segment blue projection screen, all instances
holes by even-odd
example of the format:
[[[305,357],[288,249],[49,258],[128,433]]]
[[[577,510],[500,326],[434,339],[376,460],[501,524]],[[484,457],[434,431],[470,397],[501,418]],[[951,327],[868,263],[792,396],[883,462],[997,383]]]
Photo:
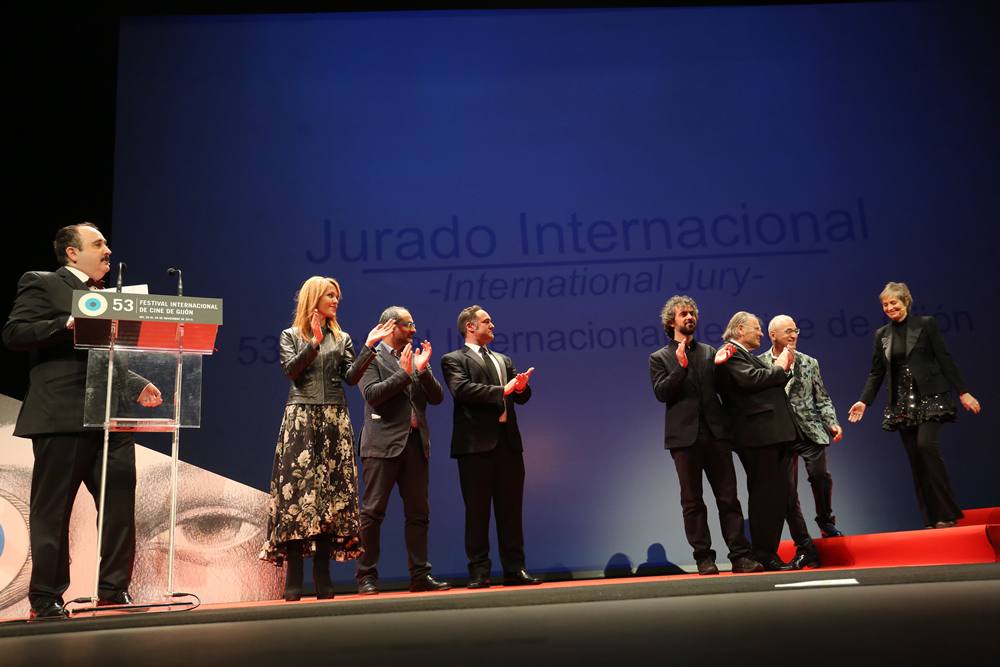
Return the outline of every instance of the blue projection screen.
[[[684,535],[676,472],[663,443],[663,407],[651,394],[647,358],[665,342],[658,312],[671,293],[689,293],[701,307],[700,337],[714,346],[733,311],[793,315],[803,329],[799,349],[817,358],[847,435],[830,449],[835,514],[847,534],[920,527],[907,459],[897,436],[879,428],[886,392],[860,425],[845,422],[867,376],[874,329],[884,323],[877,296],[887,279],[910,283],[917,313],[934,314],[969,387],[986,408],[978,417],[964,413],[942,432],[942,449],[964,508],[999,503],[994,417],[1000,398],[983,359],[1000,325],[995,304],[997,125],[996,46],[969,6],[961,3],[871,3],[854,5],[149,18],[121,21],[113,240],[114,253],[156,292],[170,293],[167,266],[183,267],[187,294],[225,299],[225,319],[215,355],[206,361],[202,429],[182,435],[182,456],[195,464],[266,490],[287,384],[277,362],[276,335],[289,324],[296,289],[311,274],[335,276],[344,288],[340,322],[360,342],[386,305],[405,305],[433,346],[436,376],[441,355],[461,344],[454,323],[460,308],[480,302],[497,323],[496,348],[535,372],[533,399],[519,411],[526,460],[525,527],[529,570],[583,572],[603,569],[611,560],[692,562]],[[452,403],[431,408],[431,559],[440,575],[464,574],[463,509],[456,464],[448,458]],[[406,576],[401,509],[395,498],[383,527],[382,576]],[[348,389],[356,434],[363,414],[360,391]],[[814,507],[803,472],[799,494],[808,521]],[[706,485],[714,544],[725,552]]]

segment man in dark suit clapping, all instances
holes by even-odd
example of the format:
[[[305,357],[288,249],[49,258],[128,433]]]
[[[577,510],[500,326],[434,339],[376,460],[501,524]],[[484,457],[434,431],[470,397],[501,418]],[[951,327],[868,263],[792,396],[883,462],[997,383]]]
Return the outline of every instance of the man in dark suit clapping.
[[[762,566],[752,559],[750,545],[743,532],[743,514],[737,494],[736,476],[732,460],[730,426],[715,389],[715,348],[693,338],[698,321],[698,307],[689,296],[675,295],[667,301],[661,312],[661,321],[665,331],[673,340],[649,356],[651,382],[656,399],[666,404],[664,443],[674,459],[680,485],[685,531],[689,543],[692,547],[699,575],[718,574],[703,496],[702,476],[706,475],[717,501],[720,522],[734,573],[761,571]]]
[[[469,562],[470,588],[484,588],[490,586],[489,529],[491,503],[496,518],[499,549],[505,585],[533,585],[541,582],[525,570],[522,519],[522,502],[525,473],[521,438],[514,405],[527,403],[532,393],[528,384],[533,368],[521,373],[516,371],[510,358],[486,348],[493,339],[494,324],[488,312],[477,304],[462,310],[458,318],[458,330],[464,334],[466,345],[443,356],[441,363],[445,380],[454,399],[454,411],[451,456],[458,459],[461,488],[466,509],[465,530],[465,547]]]
[[[794,358],[794,348],[788,345],[771,365],[754,356],[751,352],[760,345],[763,334],[758,317],[742,310],[733,315],[722,337],[726,342],[715,357],[719,366],[717,384],[723,403],[733,422],[734,446],[747,474],[749,520],[754,556],[767,570],[782,570],[791,569],[777,555],[785,515],[791,462],[790,446],[800,438],[784,387],[791,377],[789,372]]]
[[[359,559],[357,568],[358,590],[360,594],[377,594],[377,564],[380,553],[380,528],[393,486],[398,485],[405,516],[405,538],[412,592],[447,590],[451,585],[433,578],[428,557],[429,502],[428,495],[430,441],[425,406],[441,404],[444,390],[433,375],[429,363],[432,351],[430,342],[425,339],[415,351],[411,342],[416,328],[409,310],[393,305],[383,311],[379,323],[394,322],[395,326],[391,334],[378,345],[373,362],[367,367],[359,384],[365,399],[365,420],[361,438],[364,490],[360,511],[361,535],[364,552]]]

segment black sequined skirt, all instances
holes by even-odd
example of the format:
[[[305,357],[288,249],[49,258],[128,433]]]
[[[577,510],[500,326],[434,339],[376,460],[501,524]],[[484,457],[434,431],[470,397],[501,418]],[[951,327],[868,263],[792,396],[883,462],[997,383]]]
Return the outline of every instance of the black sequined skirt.
[[[890,431],[916,427],[923,423],[932,421],[941,422],[950,422],[956,420],[957,410],[949,392],[920,396],[914,377],[910,369],[904,364],[894,376],[893,399],[885,409],[882,425],[883,430]]]

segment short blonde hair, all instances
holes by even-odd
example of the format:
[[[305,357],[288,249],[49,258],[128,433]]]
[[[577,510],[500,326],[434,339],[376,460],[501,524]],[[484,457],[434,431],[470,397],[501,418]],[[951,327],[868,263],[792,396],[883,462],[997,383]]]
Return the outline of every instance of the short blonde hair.
[[[298,330],[303,339],[308,341],[312,340],[311,320],[313,311],[317,308],[320,299],[332,285],[339,301],[342,297],[342,292],[338,282],[335,278],[320,276],[312,276],[303,282],[297,294],[294,314],[293,327]],[[335,315],[333,318],[328,318],[326,324],[333,332],[335,340],[339,338],[342,331]]]
[[[894,282],[890,281],[885,286],[879,295],[879,302],[888,297],[894,297],[900,300],[908,311],[912,304],[912,295],[907,285],[902,282]]]

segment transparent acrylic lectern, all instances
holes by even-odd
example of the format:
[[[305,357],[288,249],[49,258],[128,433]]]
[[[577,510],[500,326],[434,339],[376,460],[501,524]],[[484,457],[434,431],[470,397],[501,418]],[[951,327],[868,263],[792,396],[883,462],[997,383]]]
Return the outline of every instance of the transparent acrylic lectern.
[[[89,350],[83,426],[104,428],[101,486],[98,503],[97,561],[92,602],[97,605],[104,516],[109,433],[119,431],[172,432],[170,517],[167,597],[174,597],[174,565],[178,483],[179,439],[180,429],[201,427],[202,359],[213,352],[218,326],[222,324],[222,301],[218,299],[95,291],[75,291],[73,299],[75,347]],[[153,407],[136,401],[150,383],[159,390],[163,403]]]

